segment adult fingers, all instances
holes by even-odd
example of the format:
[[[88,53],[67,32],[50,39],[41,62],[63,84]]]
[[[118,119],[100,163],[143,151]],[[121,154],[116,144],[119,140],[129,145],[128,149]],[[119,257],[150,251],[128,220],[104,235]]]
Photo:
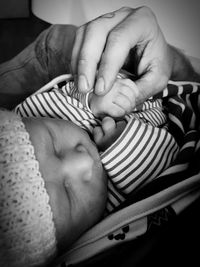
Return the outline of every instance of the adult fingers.
[[[154,67],[152,67],[144,74],[143,74],[141,78],[136,81],[135,82],[137,86],[138,90],[138,95],[135,102],[135,106],[137,107],[150,97],[163,90],[167,85],[168,79],[168,75],[166,74],[165,76],[162,72],[162,76],[159,69],[158,71],[158,66]]]
[[[79,54],[83,40],[85,31],[85,25],[83,25],[76,30],[76,34],[74,43],[72,52],[71,63],[71,67],[72,73],[74,77],[76,84],[77,82],[77,62]],[[84,85],[83,83],[83,87],[88,85]]]
[[[96,126],[93,131],[93,134],[95,143],[99,144],[102,140],[105,135],[109,135],[112,134],[115,129],[116,125],[116,124],[113,118],[107,116],[105,117],[104,117],[102,121],[102,125],[100,126]]]
[[[147,46],[142,59],[139,64],[138,69],[139,74],[141,74],[139,79],[135,81],[136,85],[138,89],[138,96],[136,99],[136,106],[142,103],[151,96],[152,96],[161,91],[167,86],[167,83],[171,74],[173,62],[172,55],[168,46],[163,37],[162,32],[159,32],[159,35],[153,45]]]
[[[80,91],[89,91],[94,86],[94,82],[98,64],[102,56],[109,32],[118,24],[125,19],[128,14],[129,14],[131,9],[125,8],[121,9],[111,13],[106,14],[86,24],[78,29],[77,32],[72,53],[72,58],[71,62],[72,68],[74,74],[78,73],[78,86]]]
[[[87,25],[83,25],[77,30],[76,35],[75,41],[72,53],[71,65],[73,74],[75,76],[79,91],[83,92],[87,92],[91,90],[93,86],[96,72],[96,70],[100,55],[100,51],[103,49],[104,43],[103,38],[105,37],[101,34],[99,34],[97,39],[95,40],[96,42],[98,38],[98,49],[95,54],[93,50],[94,50],[95,44],[91,44],[89,43],[87,49],[86,47],[84,51],[81,46],[84,46],[85,39],[85,35],[88,30]],[[89,57],[89,61],[88,63],[88,59]],[[90,44],[91,47],[89,47]]]
[[[120,69],[124,64],[130,51],[134,47],[138,47],[137,52],[139,57],[142,57],[142,54],[145,49],[146,45],[154,38],[158,29],[158,26],[154,15],[150,9],[145,7],[140,7],[142,8],[132,9],[127,17],[112,29],[109,34],[107,40],[101,59],[99,66],[95,88],[95,92],[98,94],[105,94],[111,87],[116,78],[116,76]]]

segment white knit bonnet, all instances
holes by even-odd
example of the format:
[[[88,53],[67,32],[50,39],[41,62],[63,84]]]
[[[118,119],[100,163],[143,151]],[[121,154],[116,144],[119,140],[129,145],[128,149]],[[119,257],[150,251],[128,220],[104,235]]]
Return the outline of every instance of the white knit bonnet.
[[[0,267],[18,267],[41,266],[46,266],[56,254],[56,244],[55,227],[52,212],[49,203],[49,197],[45,188],[44,181],[39,170],[39,164],[34,155],[34,148],[31,143],[28,132],[26,130],[21,118],[12,112],[0,110]]]

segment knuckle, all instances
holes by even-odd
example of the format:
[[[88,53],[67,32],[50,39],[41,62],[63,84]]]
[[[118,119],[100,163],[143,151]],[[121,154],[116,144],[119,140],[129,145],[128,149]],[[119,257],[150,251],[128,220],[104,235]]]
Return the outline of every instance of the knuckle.
[[[128,100],[126,96],[122,95],[120,95],[116,98],[115,103],[116,105],[120,107],[117,108],[122,109],[128,110],[126,109],[128,109],[130,105],[130,101]]]
[[[143,30],[151,28],[155,30],[158,26],[156,17],[154,13],[149,7],[145,6],[142,6],[138,8],[132,14],[132,19],[134,20],[136,17],[142,24],[144,29]]]
[[[156,15],[154,13],[149,7],[144,6],[142,11],[143,13],[143,15],[146,20],[146,22],[147,26],[151,24],[156,28],[158,27]]]
[[[101,22],[100,19],[100,17],[99,17],[95,19],[91,21],[90,21],[86,24],[85,31],[85,35],[90,36],[97,36],[99,34],[105,34],[105,28]]]
[[[122,84],[120,92],[124,95],[131,99],[132,97],[133,99],[134,94],[133,89],[129,83],[127,81],[127,84],[125,80],[123,84]]]
[[[155,16],[152,10],[152,9],[147,6],[146,7],[145,5],[140,7],[139,6],[138,11],[145,16]]]
[[[108,115],[114,118],[119,117],[120,117],[122,113],[122,109],[117,106],[116,106],[111,109],[113,110],[109,110]]]
[[[130,49],[129,35],[128,37],[127,32],[126,25],[124,24],[120,25],[118,25],[110,31],[107,37],[107,46],[108,44],[111,52],[112,54],[112,50],[116,52],[115,56],[119,57],[120,55],[124,55],[122,56],[125,57],[127,56]]]
[[[124,6],[122,7],[118,10],[124,12],[129,13],[133,11],[133,8],[126,6]]]
[[[130,96],[129,90],[130,91],[128,86],[127,88],[127,86],[123,84],[120,89],[120,91],[119,91],[121,95],[126,96]]]
[[[125,97],[121,100],[123,100],[122,104],[124,109],[127,111],[129,111],[131,108],[131,100],[127,97]]]
[[[123,80],[122,78],[123,83],[125,86],[130,88],[133,84],[133,81],[128,78],[124,78]]]
[[[96,28],[98,24],[97,19],[95,19],[87,23],[86,31],[89,32],[94,31]]]
[[[108,41],[111,45],[116,43],[116,42],[120,41],[122,36],[121,35],[119,28],[115,27],[117,28],[114,28],[108,35]]]

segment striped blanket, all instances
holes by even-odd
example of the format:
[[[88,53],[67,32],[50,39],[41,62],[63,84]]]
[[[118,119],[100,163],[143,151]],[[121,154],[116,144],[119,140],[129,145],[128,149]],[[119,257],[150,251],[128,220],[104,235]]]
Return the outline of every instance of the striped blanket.
[[[141,190],[134,190],[129,194],[124,202],[116,208],[115,212],[108,216],[88,231],[69,249],[61,260],[58,259],[59,266],[77,266],[87,266],[87,263],[95,265],[99,263],[102,265],[105,261],[115,262],[115,259],[122,263],[123,261],[128,262],[128,267],[136,258],[136,265],[138,265],[138,256],[141,261],[148,251],[152,250],[152,240],[162,226],[171,221],[187,207],[200,197],[200,84],[187,82],[174,82],[170,81],[166,89],[154,98],[163,98],[163,106],[166,111],[169,129],[179,146],[179,151],[176,158],[173,163],[150,182],[145,185]],[[143,247],[140,242],[138,251],[134,245],[135,239],[142,241]],[[154,263],[162,261],[154,250]],[[117,251],[117,246],[121,248],[123,243],[123,252],[118,258],[119,248]],[[184,237],[184,231],[191,231],[184,228],[182,242],[184,243],[188,241]],[[149,238],[151,241],[146,243],[147,239],[140,239],[141,236]],[[170,250],[167,249],[165,257],[170,256]],[[186,244],[182,246],[191,246],[191,244]],[[125,245],[126,241],[129,245]],[[128,256],[128,261],[125,260]],[[171,257],[169,262],[172,262]],[[178,259],[179,264],[181,259]],[[175,251],[177,249],[174,245]]]
[[[127,126],[119,138],[105,151],[101,153],[101,159],[110,179],[108,183],[108,195],[107,212],[110,213],[124,206],[128,201],[135,202],[177,182],[199,173],[200,169],[199,165],[200,153],[200,84],[188,82],[175,82],[169,81],[167,88],[161,93],[146,101],[140,111],[136,111],[126,116]],[[68,74],[55,79],[28,98],[22,103],[16,107],[15,111],[23,117],[49,117],[63,119],[72,121],[87,131],[92,133],[94,127],[101,124],[100,120],[94,116],[88,106],[87,97],[79,93],[72,80]]]
[[[143,188],[140,192],[131,192],[125,205],[124,202],[118,209],[122,208],[126,205],[142,200],[174,185],[185,180],[195,177],[200,181],[200,84],[198,83],[184,81],[178,82],[169,81],[167,88],[162,92],[155,96],[155,98],[162,98],[164,108],[166,111],[168,123],[168,129],[175,139],[179,146],[179,151],[176,158],[173,163],[160,174],[155,179],[145,186]]]

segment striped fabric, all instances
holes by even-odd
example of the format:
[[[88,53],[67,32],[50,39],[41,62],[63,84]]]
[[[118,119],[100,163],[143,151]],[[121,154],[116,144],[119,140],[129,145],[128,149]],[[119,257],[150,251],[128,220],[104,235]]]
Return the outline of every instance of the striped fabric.
[[[179,145],[179,151],[173,163],[150,182],[143,187],[142,190],[132,191],[126,199],[126,203],[121,204],[118,208],[119,210],[125,206],[147,198],[157,193],[185,180],[189,181],[193,179],[195,176],[200,178],[200,84],[192,82],[177,82],[169,81],[167,88],[161,93],[154,98],[163,98],[163,107],[167,110],[169,131],[172,134]]]
[[[108,183],[108,191],[107,212],[109,213],[113,211],[134,193],[135,194],[159,178],[172,175],[181,169],[179,161],[183,159],[183,154],[188,160],[188,153],[182,153],[196,146],[193,136],[187,137],[189,141],[185,142],[185,138],[190,128],[194,130],[198,122],[195,114],[200,113],[199,108],[199,99],[195,98],[195,105],[191,99],[191,95],[199,93],[199,85],[194,83],[177,83],[169,82],[168,87],[159,95],[152,99],[147,100],[143,105],[141,111],[136,111],[125,116],[127,125],[120,137],[105,151],[100,153],[101,159],[110,179]],[[79,93],[74,85],[73,80],[66,75],[66,77],[59,77],[52,81],[33,95],[29,97],[22,103],[16,107],[16,112],[23,117],[49,117],[70,120],[90,133],[96,125],[101,125],[101,121],[93,115],[88,106],[87,100],[88,96]],[[194,115],[194,108],[196,112]]]
[[[139,188],[156,177],[174,161],[178,151],[178,147],[173,137],[165,129],[152,126],[141,122],[135,119],[131,119],[128,124],[122,136],[106,152],[102,154],[102,161],[107,172],[112,182],[119,192],[126,194],[126,195]]]

